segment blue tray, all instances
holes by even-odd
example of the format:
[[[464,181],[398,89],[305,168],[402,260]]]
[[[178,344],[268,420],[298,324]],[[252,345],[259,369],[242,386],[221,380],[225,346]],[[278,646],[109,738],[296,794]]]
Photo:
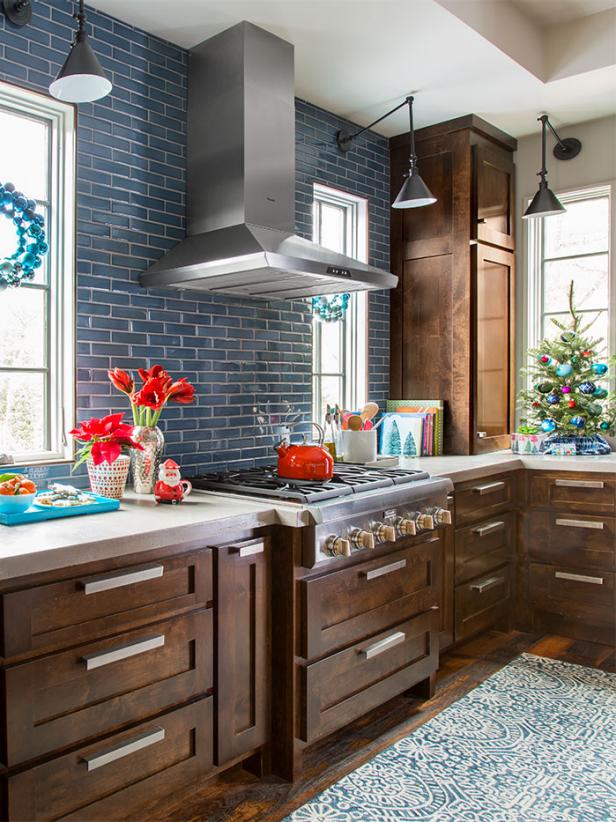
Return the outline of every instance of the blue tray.
[[[53,519],[90,514],[94,514],[117,510],[120,505],[120,501],[92,494],[95,499],[92,503],[80,506],[61,508],[43,508],[32,506],[25,511],[11,514],[0,512],[0,524],[10,526],[28,523],[33,523]]]

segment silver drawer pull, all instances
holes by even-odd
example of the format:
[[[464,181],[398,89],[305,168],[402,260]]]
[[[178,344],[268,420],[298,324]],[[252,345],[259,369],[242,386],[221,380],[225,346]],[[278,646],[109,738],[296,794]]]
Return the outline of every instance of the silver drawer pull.
[[[471,590],[475,590],[480,594],[489,589],[505,582],[505,577],[494,577],[482,582],[473,584],[470,586]]]
[[[363,576],[365,576],[366,580],[370,580],[404,569],[407,563],[406,558],[374,569],[365,572],[361,572]]]
[[[231,552],[243,558],[244,557],[256,555],[264,552],[264,542],[261,540],[253,542],[237,547],[231,549]]]
[[[561,518],[557,518],[554,523],[558,526],[566,526],[579,528],[603,530],[605,524],[601,521],[580,520]]]
[[[504,489],[506,485],[504,481],[497,481],[499,482],[490,483],[474,487],[472,491],[481,495],[492,493],[498,490]]]
[[[164,566],[160,565],[114,576],[106,576],[86,582],[82,582],[85,594],[88,595],[147,581],[157,578],[162,577],[164,572]]]
[[[91,670],[147,652],[164,646],[165,642],[165,635],[155,635],[133,643],[117,647],[109,651],[101,652],[85,655],[81,658],[87,670]]]
[[[473,529],[473,533],[481,537],[493,532],[503,530],[505,527],[505,523],[502,521],[496,521],[480,527]]]
[[[86,762],[88,771],[92,771],[96,769],[148,747],[165,739],[165,729],[157,726],[152,730],[138,736],[134,737],[128,742],[113,748],[109,748],[102,753],[94,755],[87,755],[82,758]]]
[[[561,487],[582,488],[604,489],[605,485],[603,481],[575,480],[558,479],[554,481],[555,486]]]
[[[555,571],[555,578],[560,579],[602,585],[605,580],[601,577],[596,577],[564,572]]]
[[[397,632],[367,647],[359,652],[364,655],[366,659],[370,659],[405,641],[406,637],[403,632]]]

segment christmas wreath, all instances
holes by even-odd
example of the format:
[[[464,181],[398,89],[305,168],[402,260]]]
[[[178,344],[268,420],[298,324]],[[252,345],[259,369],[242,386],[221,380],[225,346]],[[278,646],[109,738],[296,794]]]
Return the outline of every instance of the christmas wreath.
[[[21,192],[17,191],[12,183],[8,182],[0,185],[0,215],[12,220],[16,230],[17,245],[15,250],[10,256],[0,257],[0,292],[9,286],[18,287],[23,280],[32,280],[35,275],[35,270],[42,265],[42,257],[48,250],[45,233],[43,216],[36,213],[36,203]]]

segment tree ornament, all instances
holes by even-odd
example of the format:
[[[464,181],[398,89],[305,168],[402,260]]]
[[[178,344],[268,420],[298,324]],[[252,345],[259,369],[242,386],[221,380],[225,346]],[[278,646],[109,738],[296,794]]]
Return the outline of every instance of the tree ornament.
[[[582,394],[589,395],[594,393],[596,389],[596,384],[590,381],[586,381],[581,383],[578,387],[578,389]]]
[[[603,430],[609,430],[610,428],[610,423],[606,421],[602,421],[599,427]]]
[[[574,341],[576,337],[576,336],[575,332],[571,331],[566,331],[561,334],[561,338],[562,342],[569,343]]]
[[[569,408],[575,408],[576,406],[576,402],[573,400],[569,400],[568,403],[567,402]]]
[[[602,407],[599,403],[593,402],[588,407],[588,413],[592,416],[600,416],[602,412]]]
[[[576,365],[579,361],[579,358],[576,354],[572,355],[571,360],[572,364]]]
[[[563,394],[568,394],[572,391],[571,390],[570,386],[565,386],[567,385],[563,386],[562,386],[561,390]]]
[[[541,407],[541,403],[537,401],[533,401],[531,405],[532,405],[533,408],[539,408]]]
[[[546,398],[547,402],[551,405],[555,405],[559,403],[560,401],[560,397],[556,394],[548,394]]]
[[[586,421],[584,417],[580,416],[573,416],[570,421],[571,425],[579,429],[585,427]]]
[[[602,376],[606,374],[608,370],[608,365],[601,363],[593,363],[591,367],[593,372],[598,375]]]
[[[593,395],[594,396],[598,399],[603,399],[607,397],[608,393],[607,389],[604,389],[606,388],[600,386],[596,386]]]
[[[538,360],[544,365],[548,367],[554,364],[555,360],[550,356],[546,354],[541,354],[543,355],[538,355]]]
[[[573,371],[573,367],[568,363],[562,363],[557,366],[556,370],[556,374],[560,377],[566,377],[570,375]]]
[[[556,424],[554,420],[548,418],[541,421],[541,426],[542,430],[546,433],[552,433],[556,428]]]
[[[347,293],[324,296],[310,298],[312,311],[318,320],[324,322],[335,322],[342,319],[348,308],[350,295]]]
[[[17,287],[24,280],[33,280],[36,269],[42,265],[42,256],[49,251],[43,228],[45,219],[39,214],[35,214],[36,204],[33,200],[29,200],[23,193],[16,191],[13,184],[8,182],[0,186],[0,214],[12,221],[16,231],[17,244],[14,253],[0,259],[0,293],[8,286]]]
[[[590,350],[585,350],[582,352],[582,356],[586,358],[593,356],[594,352]]]
[[[540,383],[535,385],[535,389],[541,393],[547,394],[552,390],[553,384],[549,382]]]

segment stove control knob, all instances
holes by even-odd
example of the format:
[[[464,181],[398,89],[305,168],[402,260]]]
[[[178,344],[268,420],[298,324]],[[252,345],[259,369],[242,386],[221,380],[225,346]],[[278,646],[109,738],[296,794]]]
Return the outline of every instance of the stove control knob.
[[[375,549],[375,535],[371,531],[363,530],[359,528],[353,528],[349,534],[349,538],[354,548],[361,549]]]
[[[412,515],[416,525],[417,531],[434,530],[436,526],[434,519],[432,515],[425,512],[419,512]]]
[[[438,507],[433,510],[432,514],[437,526],[446,525],[452,525],[452,516],[450,511],[440,507]]]
[[[395,542],[397,537],[396,529],[393,525],[382,522],[376,522],[373,526],[373,532],[378,542]]]
[[[325,543],[325,552],[332,556],[342,556],[349,557],[351,554],[351,544],[349,540],[340,537],[334,534],[327,536]]]
[[[414,519],[402,517],[399,517],[396,521],[396,527],[400,535],[405,536],[416,536],[417,530],[416,523]]]

